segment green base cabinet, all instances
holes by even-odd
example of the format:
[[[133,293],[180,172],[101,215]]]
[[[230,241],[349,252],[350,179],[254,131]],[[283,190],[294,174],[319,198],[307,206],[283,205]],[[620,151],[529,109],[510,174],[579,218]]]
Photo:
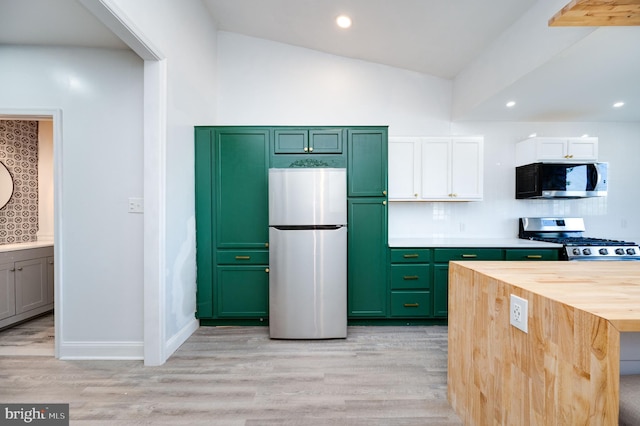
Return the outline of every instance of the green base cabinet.
[[[432,316],[432,282],[431,265],[432,253],[430,249],[390,249],[391,262],[390,273],[390,296],[391,310],[390,317],[395,318],[426,318]]]
[[[266,266],[251,265],[247,266],[225,266],[217,266],[216,298],[217,302],[216,309],[218,318],[268,318],[268,312],[269,280]]]

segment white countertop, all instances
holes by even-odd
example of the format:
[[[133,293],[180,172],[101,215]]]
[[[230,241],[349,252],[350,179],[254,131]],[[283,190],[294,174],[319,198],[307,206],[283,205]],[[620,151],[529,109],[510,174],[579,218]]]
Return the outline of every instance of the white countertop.
[[[6,252],[10,251],[30,249],[44,247],[53,246],[53,241],[38,241],[34,242],[18,243],[0,245],[0,252]]]
[[[388,242],[389,247],[396,248],[402,247],[415,248],[419,247],[430,248],[512,248],[561,248],[563,244],[558,244],[527,240],[518,238],[483,238],[474,237],[470,238],[390,238]]]

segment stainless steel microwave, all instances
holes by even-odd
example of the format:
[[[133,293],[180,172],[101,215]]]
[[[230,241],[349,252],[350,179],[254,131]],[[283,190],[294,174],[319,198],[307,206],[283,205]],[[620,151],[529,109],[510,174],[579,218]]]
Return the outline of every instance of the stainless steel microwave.
[[[608,163],[535,163],[516,167],[516,199],[540,198],[574,198],[601,197],[607,195]]]

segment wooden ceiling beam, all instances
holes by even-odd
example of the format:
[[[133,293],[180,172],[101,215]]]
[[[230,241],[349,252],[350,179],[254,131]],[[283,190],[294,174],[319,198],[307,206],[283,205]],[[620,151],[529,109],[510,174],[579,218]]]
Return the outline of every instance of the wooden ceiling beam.
[[[551,26],[636,26],[640,25],[640,0],[572,0],[549,20],[548,25]]]

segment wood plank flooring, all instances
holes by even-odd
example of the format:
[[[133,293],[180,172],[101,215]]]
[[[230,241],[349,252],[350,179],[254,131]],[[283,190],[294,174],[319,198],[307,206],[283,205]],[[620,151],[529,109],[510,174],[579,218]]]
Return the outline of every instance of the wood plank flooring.
[[[141,361],[60,361],[53,358],[53,317],[47,316],[0,333],[0,401],[6,403],[70,403],[71,425],[165,425],[268,426],[272,425],[437,426],[462,424],[447,401],[447,328],[443,326],[423,327],[349,327],[347,340],[294,341],[269,339],[267,327],[200,327],[162,367],[144,367]]]

